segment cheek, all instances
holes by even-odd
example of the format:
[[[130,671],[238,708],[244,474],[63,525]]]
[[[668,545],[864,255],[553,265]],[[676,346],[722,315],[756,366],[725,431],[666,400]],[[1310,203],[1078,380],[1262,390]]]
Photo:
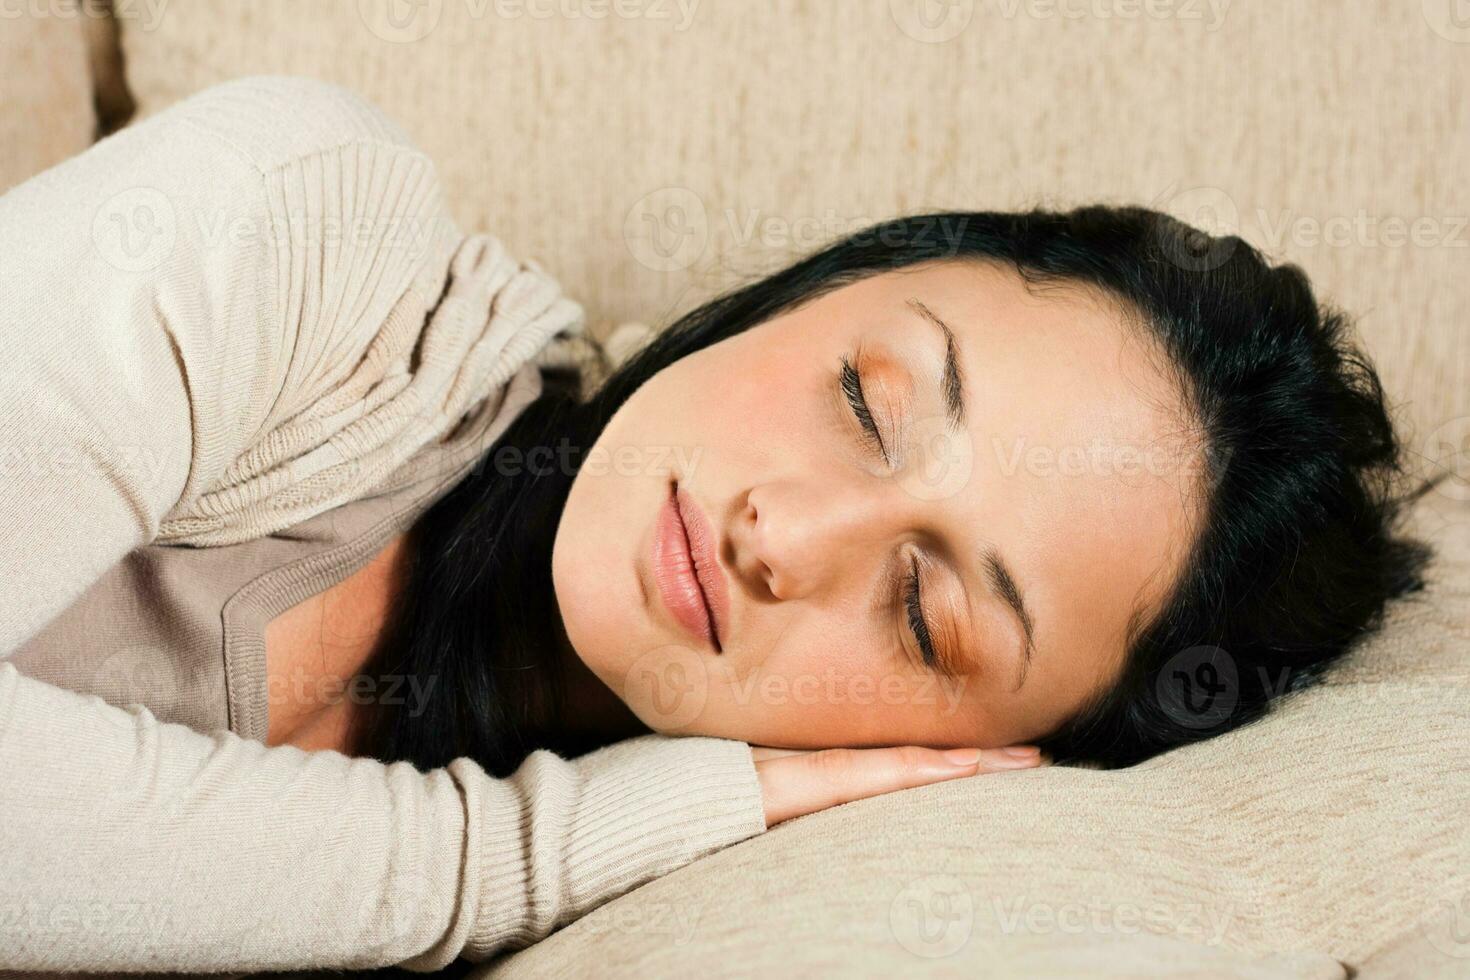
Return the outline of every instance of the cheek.
[[[914,669],[886,644],[875,641],[869,625],[856,626],[852,617],[808,615],[773,628],[776,637],[753,668],[740,672],[716,660],[708,670],[707,706],[699,723],[722,734],[762,744],[801,748],[911,744],[973,744],[964,719],[974,696],[964,680],[948,681]]]
[[[628,623],[621,618],[618,606],[609,590],[609,577],[623,578],[610,572],[621,567],[620,555],[627,551],[606,521],[597,519],[598,511],[604,507],[602,488],[579,477],[564,508],[553,547],[552,560],[553,587],[561,619],[571,645],[581,660],[605,683],[619,668],[620,647],[608,642],[607,638],[626,634]]]
[[[809,454],[826,435],[820,419],[821,368],[828,356],[810,338],[796,344],[782,331],[759,326],[688,357],[678,365],[680,370],[660,398],[668,424],[678,426],[683,440],[723,454],[755,453],[748,465],[794,452]],[[751,482],[772,475],[760,469],[742,473]]]

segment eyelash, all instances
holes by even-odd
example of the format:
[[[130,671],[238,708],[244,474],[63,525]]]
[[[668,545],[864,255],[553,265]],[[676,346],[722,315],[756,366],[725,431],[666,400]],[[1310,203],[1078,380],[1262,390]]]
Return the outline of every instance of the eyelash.
[[[926,666],[932,669],[936,666],[937,660],[927,624],[923,617],[919,601],[921,581],[917,565],[917,559],[911,559],[912,571],[907,581],[907,586],[904,595],[909,627],[914,634],[921,650],[923,660]]]
[[[860,423],[866,436],[871,439],[880,455],[887,461],[888,457],[880,432],[872,416],[862,392],[861,373],[847,356],[843,355],[841,359],[841,387],[849,405]]]
[[[850,407],[863,429],[864,433],[874,444],[878,452],[887,460],[887,455],[880,433],[862,392],[861,373],[847,355],[841,357],[840,386]],[[921,579],[916,558],[911,558],[911,568],[902,597],[909,627],[921,651],[923,662],[931,669],[936,666],[937,660],[928,625],[924,619],[920,603]]]

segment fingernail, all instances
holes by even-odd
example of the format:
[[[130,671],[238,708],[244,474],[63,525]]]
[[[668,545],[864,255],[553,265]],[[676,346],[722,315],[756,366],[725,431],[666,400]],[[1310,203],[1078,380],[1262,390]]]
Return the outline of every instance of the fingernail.
[[[992,766],[1002,768],[1024,768],[1033,766],[1037,763],[1039,756],[1034,753],[1015,754],[1009,746],[1008,748],[987,750],[984,754],[985,761]]]
[[[1023,757],[1029,757],[1039,754],[1039,747],[1030,745],[1022,746],[1010,746],[1005,748],[1004,751],[1012,756]]]
[[[972,748],[957,748],[944,751],[943,755],[946,760],[956,766],[973,766],[980,760],[982,753],[980,749]]]

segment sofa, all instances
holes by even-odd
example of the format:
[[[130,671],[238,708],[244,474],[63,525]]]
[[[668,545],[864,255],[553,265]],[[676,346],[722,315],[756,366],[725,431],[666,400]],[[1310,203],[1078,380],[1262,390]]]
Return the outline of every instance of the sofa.
[[[772,270],[841,233],[904,211],[1143,203],[1215,232],[1231,231],[1306,271],[1322,294],[1354,316],[1423,474],[1452,472],[1412,513],[1412,529],[1438,549],[1426,591],[1392,606],[1386,622],[1316,687],[1289,695],[1262,721],[1120,771],[1061,765],[951,782],[852,803],[788,822],[621,896],[535,945],[474,969],[476,978],[815,975],[1389,978],[1470,976],[1470,338],[1470,231],[1462,179],[1470,157],[1470,31],[1451,0],[1351,3],[1317,0],[527,0],[191,0],[40,0],[0,12],[0,191],[212,82],[262,72],[315,75],[359,90],[389,111],[436,160],[460,224],[492,232],[557,276],[603,338],[656,329],[729,286]]]

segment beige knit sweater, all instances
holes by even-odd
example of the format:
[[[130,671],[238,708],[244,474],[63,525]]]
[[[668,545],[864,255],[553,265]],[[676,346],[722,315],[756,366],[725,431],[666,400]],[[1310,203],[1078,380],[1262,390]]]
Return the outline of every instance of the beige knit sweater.
[[[552,338],[578,328],[580,312],[543,277],[529,275],[484,236],[462,236],[447,216],[432,165],[383,114],[342,88],[303,79],[250,78],[214,87],[122,132],[0,197],[0,578],[0,659],[27,640],[133,549],[158,541],[205,545],[269,533],[372,488]],[[432,772],[280,746],[158,721],[146,705],[117,706],[25,676],[0,660],[0,969],[189,972],[404,966],[425,971],[526,944],[641,883],[766,829],[750,747],[735,740],[643,736],[569,762],[540,750],[509,780],[492,780],[469,758]],[[486,287],[440,297],[446,279]]]

